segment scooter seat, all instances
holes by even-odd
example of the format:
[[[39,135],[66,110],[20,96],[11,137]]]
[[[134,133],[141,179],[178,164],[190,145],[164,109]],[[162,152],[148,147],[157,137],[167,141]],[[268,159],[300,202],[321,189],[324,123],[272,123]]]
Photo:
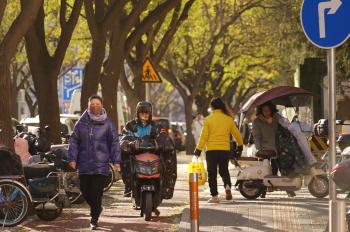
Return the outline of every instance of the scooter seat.
[[[269,159],[277,157],[277,153],[273,150],[260,150],[256,153],[256,157],[263,159]]]
[[[28,179],[43,178],[47,176],[50,172],[52,172],[56,171],[56,168],[53,166],[46,164],[33,164],[35,165],[24,166],[23,169],[25,177],[28,181]]]
[[[235,160],[239,161],[258,161],[259,159],[255,157],[240,157]]]

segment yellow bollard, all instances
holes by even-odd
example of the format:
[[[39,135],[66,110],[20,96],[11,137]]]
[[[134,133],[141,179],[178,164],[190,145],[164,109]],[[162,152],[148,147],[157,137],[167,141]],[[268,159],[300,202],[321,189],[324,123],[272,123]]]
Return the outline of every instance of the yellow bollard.
[[[198,173],[190,173],[189,175],[190,195],[190,214],[191,228],[191,232],[199,232],[199,208],[198,189]]]

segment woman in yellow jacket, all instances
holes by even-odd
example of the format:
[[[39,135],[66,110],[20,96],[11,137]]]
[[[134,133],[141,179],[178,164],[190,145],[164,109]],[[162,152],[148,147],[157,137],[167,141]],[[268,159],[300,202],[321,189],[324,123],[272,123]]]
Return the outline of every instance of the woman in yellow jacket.
[[[217,168],[219,168],[219,173],[223,180],[226,194],[226,200],[232,200],[231,187],[231,181],[228,168],[230,155],[230,141],[231,135],[236,141],[238,146],[236,151],[241,154],[243,147],[243,141],[238,129],[236,126],[232,117],[224,102],[219,98],[212,98],[210,105],[212,112],[209,116],[205,118],[203,127],[198,144],[195,150],[195,155],[200,157],[202,150],[206,149],[206,155],[208,178],[211,195],[211,197],[208,202],[211,203],[219,203],[220,201],[218,194],[217,183]]]

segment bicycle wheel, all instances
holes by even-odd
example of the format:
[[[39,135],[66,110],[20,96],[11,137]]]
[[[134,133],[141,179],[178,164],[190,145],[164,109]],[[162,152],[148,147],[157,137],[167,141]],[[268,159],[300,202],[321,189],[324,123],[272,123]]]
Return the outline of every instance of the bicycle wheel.
[[[105,192],[109,190],[112,186],[114,182],[115,177],[115,173],[112,165],[110,163],[109,166],[109,173],[107,178],[106,179],[106,183],[105,181],[103,192]]]
[[[8,227],[18,225],[26,218],[29,207],[30,201],[30,197],[28,192],[26,188],[17,181],[9,180],[0,180],[0,225]]]

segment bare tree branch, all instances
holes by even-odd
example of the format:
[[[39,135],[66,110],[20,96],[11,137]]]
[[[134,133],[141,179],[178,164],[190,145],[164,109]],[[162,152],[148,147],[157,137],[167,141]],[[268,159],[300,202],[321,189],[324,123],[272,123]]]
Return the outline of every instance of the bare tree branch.
[[[101,23],[102,27],[102,31],[105,33],[110,30],[115,22],[115,20],[116,22],[121,15],[122,14],[120,14],[126,2],[126,0],[115,0],[117,1],[112,1],[110,4],[110,6],[107,11],[106,14]],[[98,0],[94,0],[97,2],[98,1],[103,3],[103,1]]]
[[[7,0],[4,0],[0,1],[0,26],[3,18],[7,3]]]
[[[0,43],[0,51],[5,55],[4,59],[11,59],[14,55],[16,51],[17,46],[22,38],[25,34],[27,30],[35,19],[37,15],[38,10],[42,4],[44,0],[25,0],[27,1],[22,0],[22,9],[20,13],[11,26],[3,39]]]
[[[93,7],[93,0],[85,0],[84,3],[87,20],[88,25],[91,35],[93,37],[93,41],[94,39],[95,41],[98,36],[99,32],[97,22],[95,15],[95,13]]]
[[[123,19],[121,23],[122,27],[123,25],[123,30],[128,31],[128,32],[134,27],[136,23],[139,19],[140,14],[144,11],[150,2],[150,0],[141,0],[137,2],[133,2],[133,9],[130,14]]]
[[[61,28],[61,33],[57,47],[54,54],[54,59],[56,64],[56,68],[59,69],[60,68],[64,58],[67,49],[71,39],[74,29],[75,28],[78,21],[80,11],[81,11],[83,0],[75,0],[72,11],[69,18],[67,22],[64,23],[65,27]],[[65,4],[63,5],[65,6],[61,5],[61,12],[60,19],[66,15],[67,8]],[[65,0],[61,1],[65,2]],[[63,11],[62,9],[63,7],[64,9]]]
[[[67,4],[66,0],[61,0],[60,11],[60,15],[59,20],[61,29],[64,30],[65,30],[66,22],[66,17],[67,7],[66,2]],[[73,10],[74,12],[74,8],[73,6]]]
[[[132,49],[137,42],[146,31],[160,18],[167,14],[169,10],[175,7],[181,0],[168,0],[161,4],[147,16],[146,17],[140,24],[130,35],[127,40],[125,44],[125,54],[129,54]]]
[[[185,5],[179,18],[176,17],[178,16],[180,9],[180,3],[178,6],[174,11],[172,20],[169,26],[169,28],[163,37],[153,57],[154,62],[158,63],[163,56],[167,49],[174,35],[180,26],[188,17],[189,10],[190,10],[195,0],[189,0]]]

